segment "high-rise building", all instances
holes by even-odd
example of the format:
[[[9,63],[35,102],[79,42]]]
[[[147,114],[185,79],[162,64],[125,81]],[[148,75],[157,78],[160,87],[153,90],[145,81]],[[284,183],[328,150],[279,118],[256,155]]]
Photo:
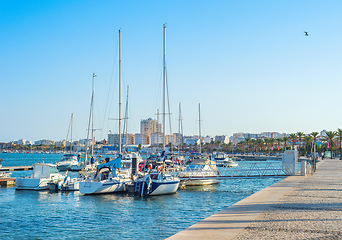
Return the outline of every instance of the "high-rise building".
[[[151,119],[153,118],[147,118],[149,119],[145,119],[141,120],[140,129],[140,133],[143,134],[148,134],[150,137],[152,133],[160,133],[161,131],[161,124],[158,123],[157,120]]]

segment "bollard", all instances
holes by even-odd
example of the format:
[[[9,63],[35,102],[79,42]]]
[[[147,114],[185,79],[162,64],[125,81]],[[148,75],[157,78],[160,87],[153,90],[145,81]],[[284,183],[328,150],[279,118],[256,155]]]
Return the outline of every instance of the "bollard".
[[[307,162],[305,161],[301,161],[301,176],[306,176],[306,169],[307,165],[306,167]]]

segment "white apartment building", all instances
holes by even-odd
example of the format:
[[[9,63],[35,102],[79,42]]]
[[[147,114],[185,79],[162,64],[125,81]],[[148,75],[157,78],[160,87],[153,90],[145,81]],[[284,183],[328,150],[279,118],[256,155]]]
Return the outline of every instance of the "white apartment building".
[[[163,137],[164,135],[162,133],[158,132],[154,133],[152,133],[150,138],[151,140],[151,145],[158,145],[163,143]]]
[[[41,140],[35,141],[35,145],[54,145],[55,141],[46,139]]]
[[[134,145],[135,143],[135,138],[133,134],[126,134],[122,135],[122,144],[129,145]]]
[[[148,134],[150,137],[152,133],[162,132],[161,131],[161,124],[158,123],[157,120],[151,119],[153,118],[147,118],[149,119],[145,119],[141,120],[140,127],[140,133],[143,134]]]
[[[215,140],[216,142],[219,141],[222,143],[228,144],[229,143],[229,139],[227,135],[217,135],[216,137],[215,135]]]
[[[18,141],[14,141],[13,143],[19,145],[32,145],[32,142],[24,139],[19,139]]]
[[[137,145],[141,144],[142,145],[150,145],[150,138],[148,134],[135,134],[134,136],[135,140],[135,144]]]

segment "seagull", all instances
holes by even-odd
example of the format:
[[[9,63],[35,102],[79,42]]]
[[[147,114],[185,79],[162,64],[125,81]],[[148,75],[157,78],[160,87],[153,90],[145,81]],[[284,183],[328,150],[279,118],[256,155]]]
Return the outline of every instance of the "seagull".
[[[305,30],[304,32],[305,36],[308,36],[308,34]]]

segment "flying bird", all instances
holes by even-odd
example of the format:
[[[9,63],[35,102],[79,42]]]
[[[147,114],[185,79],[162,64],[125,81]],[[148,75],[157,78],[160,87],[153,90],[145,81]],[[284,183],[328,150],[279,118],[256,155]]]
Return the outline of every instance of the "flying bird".
[[[308,34],[305,30],[304,32],[305,36],[308,36]]]

